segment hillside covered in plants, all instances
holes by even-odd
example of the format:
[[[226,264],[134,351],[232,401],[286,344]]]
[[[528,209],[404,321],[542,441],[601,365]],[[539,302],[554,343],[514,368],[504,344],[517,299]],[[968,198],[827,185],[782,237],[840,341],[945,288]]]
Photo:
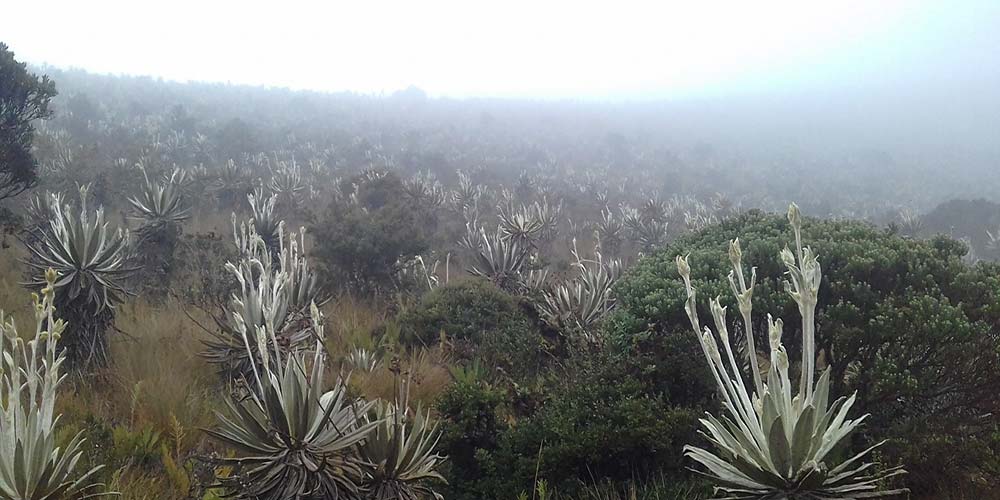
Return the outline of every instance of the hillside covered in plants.
[[[0,499],[71,499],[115,493],[125,499],[572,500],[597,499],[993,499],[1000,488],[1000,180],[988,155],[954,169],[957,153],[911,149],[876,150],[806,142],[789,149],[733,139],[736,129],[713,132],[685,105],[437,98],[413,88],[386,95],[311,92],[224,84],[186,83],[26,65],[0,43],[0,307]]]

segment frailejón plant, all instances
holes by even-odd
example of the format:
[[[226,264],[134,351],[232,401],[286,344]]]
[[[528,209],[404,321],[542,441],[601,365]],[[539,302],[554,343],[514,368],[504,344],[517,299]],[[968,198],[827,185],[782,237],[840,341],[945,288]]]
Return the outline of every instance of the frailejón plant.
[[[329,390],[325,390],[325,358],[322,343],[317,339],[310,360],[304,350],[289,350],[281,346],[273,324],[261,326],[242,323],[239,327],[246,349],[261,356],[248,355],[251,367],[248,383],[251,387],[246,396],[226,399],[229,415],[218,414],[219,425],[208,434],[238,452],[237,456],[221,460],[233,473],[217,478],[219,484],[237,498],[250,500],[329,499],[360,500],[364,498],[364,481],[371,466],[358,455],[358,446],[380,421],[364,422],[359,416],[369,411],[375,403],[359,403],[350,399],[345,382],[340,380]],[[315,329],[322,332],[322,316],[314,304],[311,308],[311,320]]]
[[[54,318],[57,275],[53,269],[45,271],[45,285],[39,294],[33,294],[36,327],[33,337],[26,339],[19,336],[13,320],[0,312],[0,430],[0,499],[9,500],[43,499],[64,500],[102,496],[97,490],[103,486],[92,481],[100,466],[82,472],[76,470],[83,451],[82,431],[62,447],[56,444],[56,433],[59,417],[55,412],[57,390],[65,376],[60,374],[60,368],[65,359],[59,348],[59,341],[66,329],[66,323]]]
[[[886,478],[905,473],[901,468],[873,472],[873,465],[863,460],[879,443],[847,458],[839,455],[848,437],[866,418],[849,419],[848,415],[855,400],[854,395],[829,402],[830,372],[828,368],[815,380],[815,312],[821,279],[821,268],[816,255],[810,248],[801,246],[801,213],[793,203],[788,213],[795,239],[795,252],[786,248],[779,253],[790,277],[785,288],[798,306],[802,322],[802,358],[797,389],[790,380],[788,355],[782,343],[782,320],[768,318],[768,335],[770,347],[770,367],[765,378],[761,377],[753,335],[745,335],[753,390],[748,390],[737,348],[731,345],[725,307],[721,306],[718,297],[709,301],[716,332],[700,324],[696,308],[696,292],[691,282],[690,267],[685,257],[677,256],[676,263],[687,292],[686,311],[720,392],[724,413],[719,417],[709,414],[701,421],[707,439],[715,448],[715,452],[688,445],[684,452],[705,468],[704,474],[714,481],[719,498],[767,500],[827,500],[883,497],[902,493],[906,490],[878,490]],[[746,332],[752,329],[752,298],[757,274],[753,268],[749,281],[745,278],[740,242],[736,240],[730,243],[730,258],[733,270],[728,277]]]
[[[444,483],[446,479],[436,470],[444,459],[434,451],[440,435],[435,424],[431,421],[429,412],[423,412],[419,407],[412,411],[408,405],[408,382],[400,389],[395,402],[379,400],[363,419],[364,423],[374,423],[375,427],[360,445],[360,454],[363,459],[375,466],[370,471],[366,481],[367,500],[421,500],[431,498],[443,500],[443,496],[433,490],[432,482]]]
[[[27,262],[31,274],[28,285],[40,289],[46,285],[45,273],[48,268],[55,269],[59,277],[53,285],[58,292],[56,306],[69,324],[63,343],[69,364],[105,363],[107,359],[107,331],[113,323],[115,306],[123,301],[129,293],[126,287],[126,279],[137,270],[129,263],[131,251],[129,233],[120,229],[112,232],[104,219],[103,207],[89,213],[87,205],[87,185],[79,188],[80,200],[78,210],[69,205],[59,204],[61,197],[48,197],[49,221],[38,229],[38,234],[26,245],[31,255]]]

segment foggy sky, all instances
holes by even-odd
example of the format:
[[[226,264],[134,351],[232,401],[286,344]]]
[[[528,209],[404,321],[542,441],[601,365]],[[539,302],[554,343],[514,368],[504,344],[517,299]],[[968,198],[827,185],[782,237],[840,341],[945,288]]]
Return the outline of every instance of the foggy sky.
[[[708,98],[742,95],[836,91],[886,93],[996,93],[1000,77],[1000,2],[983,0],[947,2],[894,1],[784,2],[630,2],[527,1],[487,2],[457,1],[289,1],[283,2],[183,0],[151,2],[121,0],[28,2],[22,0],[5,4],[0,22],[0,40],[8,43],[22,61],[108,73],[156,76],[174,80],[214,81],[330,91],[391,92],[414,84],[435,96],[597,99]]]

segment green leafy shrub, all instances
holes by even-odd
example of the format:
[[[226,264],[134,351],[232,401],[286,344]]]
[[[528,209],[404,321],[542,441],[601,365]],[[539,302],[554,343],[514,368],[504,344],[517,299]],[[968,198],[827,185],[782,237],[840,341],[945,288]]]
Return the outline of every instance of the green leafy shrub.
[[[405,339],[426,345],[434,345],[441,341],[442,335],[450,342],[456,354],[463,359],[480,358],[489,368],[499,368],[518,379],[535,372],[541,363],[545,342],[536,323],[519,300],[486,281],[478,279],[469,279],[439,287],[423,297],[420,303],[399,317]]]
[[[965,246],[947,237],[915,242],[859,222],[809,220],[801,234],[823,260],[824,274],[818,297],[816,344],[821,366],[830,366],[832,395],[859,392],[854,412],[872,415],[855,438],[855,447],[888,438],[880,458],[889,466],[904,463],[911,474],[905,479],[914,494],[928,494],[938,484],[965,484],[977,477],[997,477],[991,449],[974,443],[985,443],[996,424],[1000,379],[1000,345],[996,333],[1000,320],[1000,268],[993,265],[966,266],[962,261]],[[785,267],[777,256],[792,232],[786,219],[753,211],[683,238],[638,264],[618,283],[619,308],[611,322],[620,338],[675,338],[692,360],[704,357],[694,342],[684,343],[682,336],[693,339],[684,310],[685,292],[673,258],[688,253],[695,285],[703,297],[722,296],[722,305],[736,308],[725,277],[729,270],[728,241],[739,237],[746,242],[743,258],[757,266],[758,281],[754,293],[754,308],[782,317],[799,317],[780,284]],[[800,357],[801,333],[797,326],[788,325],[789,358]],[[947,457],[956,467],[944,470],[935,462],[909,462],[920,457]],[[661,383],[683,385],[694,373],[676,372]],[[758,317],[752,331],[767,332],[765,321]],[[758,333],[757,346],[768,341]],[[933,450],[916,447],[944,446]],[[732,324],[734,333],[743,329]]]
[[[608,481],[618,482],[664,473],[686,478],[681,471],[681,448],[693,436],[697,412],[691,409],[673,407],[663,396],[651,395],[647,386],[630,373],[630,368],[613,357],[592,353],[589,359],[581,357],[570,362],[560,377],[553,377],[544,402],[531,414],[518,418],[511,409],[512,395],[483,383],[458,382],[439,399],[438,408],[443,421],[442,451],[448,455],[451,468],[447,476],[450,486],[450,499],[515,499],[521,492],[530,491],[537,480],[544,479],[553,491],[569,495],[580,493],[585,485]]]
[[[578,360],[551,390],[547,399],[535,413],[518,421],[502,438],[493,459],[497,471],[500,490],[512,493],[528,490],[535,478],[544,478],[554,490],[564,494],[578,493],[584,485],[607,480],[619,482],[666,472],[684,478],[680,452],[684,444],[695,437],[694,431],[698,411],[673,406],[663,396],[654,394],[618,360],[598,355],[597,359]]]
[[[158,463],[161,457],[161,446],[162,442],[161,433],[150,427],[143,427],[135,431],[124,426],[117,426],[111,429],[112,455],[113,463],[129,463],[134,466],[145,467]]]
[[[427,214],[406,197],[402,183],[395,174],[389,173],[375,179],[359,175],[350,186],[356,186],[356,192],[346,199],[333,201],[325,214],[310,229],[316,240],[314,253],[333,282],[349,285],[351,290],[376,291],[390,288],[395,284],[402,262],[424,252],[428,248],[427,235],[432,230]]]
[[[38,162],[31,151],[35,132],[33,121],[50,118],[52,112],[49,107],[50,100],[57,95],[55,84],[47,75],[39,77],[29,71],[25,62],[18,62],[6,44],[0,42],[0,107],[0,121],[3,125],[0,129],[0,200],[14,196],[34,186],[37,182]]]
[[[442,420],[440,446],[442,453],[448,457],[446,465],[448,484],[445,497],[452,499],[485,499],[491,488],[488,480],[491,470],[487,459],[496,449],[499,436],[506,428],[500,417],[499,408],[505,403],[506,397],[503,391],[475,380],[458,380],[441,395],[437,403],[437,410]]]
[[[143,493],[149,495],[160,494],[164,498],[177,498],[167,496],[168,491],[186,493],[190,488],[190,472],[186,469],[192,464],[179,462],[177,457],[171,456],[168,437],[148,424],[134,426],[116,423],[84,406],[71,406],[61,421],[62,425],[56,435],[60,447],[78,432],[89,443],[77,466],[84,469],[98,467],[98,471],[93,477],[94,481],[105,483],[121,492],[123,497],[131,498],[123,488],[132,487],[125,479],[143,477],[147,487]],[[187,481],[186,485],[177,482]]]

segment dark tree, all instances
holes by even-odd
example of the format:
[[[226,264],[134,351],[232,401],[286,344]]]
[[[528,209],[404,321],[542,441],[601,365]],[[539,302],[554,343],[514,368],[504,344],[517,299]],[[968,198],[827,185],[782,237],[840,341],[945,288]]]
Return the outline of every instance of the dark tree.
[[[51,98],[57,94],[54,83],[46,76],[39,77],[28,71],[24,63],[17,62],[6,44],[0,42],[0,200],[14,196],[33,186],[37,180],[37,162],[30,151],[34,135],[33,120],[47,118],[52,114],[49,105]]]

